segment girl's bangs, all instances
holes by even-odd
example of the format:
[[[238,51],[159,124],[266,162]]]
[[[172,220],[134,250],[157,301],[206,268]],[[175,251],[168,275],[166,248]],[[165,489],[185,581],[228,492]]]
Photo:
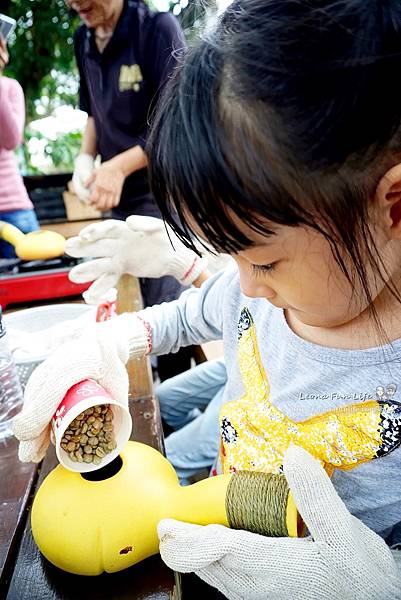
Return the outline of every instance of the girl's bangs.
[[[208,243],[218,252],[235,253],[254,244],[244,230],[249,229],[267,236],[274,234],[274,224],[295,225],[305,221],[305,211],[284,187],[277,175],[276,165],[269,167],[269,163],[248,138],[247,132],[238,126],[237,142],[233,144],[232,136],[223,122],[218,99],[221,79],[218,75],[218,58],[214,57],[214,48],[209,43],[203,42],[188,55],[185,63],[168,85],[153,123],[147,151],[150,158],[149,167],[151,188],[163,217],[175,231],[185,244],[194,249],[194,236],[201,244]]]

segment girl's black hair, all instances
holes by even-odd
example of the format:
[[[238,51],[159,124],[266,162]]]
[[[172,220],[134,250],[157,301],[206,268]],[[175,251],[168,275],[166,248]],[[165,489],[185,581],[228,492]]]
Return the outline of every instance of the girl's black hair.
[[[189,52],[184,63],[168,85],[153,125],[148,147],[152,191],[164,217],[188,245],[192,246],[191,223],[195,222],[207,240],[217,249],[224,252],[235,252],[253,245],[238,222],[267,235],[274,235],[274,225],[308,225],[320,231],[330,242],[337,260],[350,281],[359,279],[369,301],[371,297],[366,274],[366,259],[370,261],[381,279],[387,280],[388,276],[373,242],[367,216],[378,183],[388,168],[397,163],[401,147],[401,2],[397,0],[235,0],[223,15],[211,34]]]

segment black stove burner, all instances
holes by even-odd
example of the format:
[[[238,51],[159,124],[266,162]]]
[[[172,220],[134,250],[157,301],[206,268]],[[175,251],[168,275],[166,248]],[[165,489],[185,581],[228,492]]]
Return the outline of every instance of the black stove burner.
[[[57,258],[44,260],[24,261],[17,258],[15,259],[0,259],[0,275],[12,275],[45,271],[52,269],[71,268],[81,262],[83,260],[64,255]]]

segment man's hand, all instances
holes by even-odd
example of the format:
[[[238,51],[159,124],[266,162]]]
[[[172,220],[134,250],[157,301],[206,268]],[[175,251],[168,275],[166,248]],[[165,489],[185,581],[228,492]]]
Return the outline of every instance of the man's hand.
[[[0,76],[9,62],[9,55],[8,53],[6,41],[3,36],[0,36]]]
[[[218,589],[230,600],[368,600],[401,600],[401,573],[390,550],[380,537],[349,513],[320,464],[303,449],[293,446],[287,451],[284,461],[284,472],[298,509],[312,536],[304,539],[265,537],[245,531],[229,529],[220,525],[199,526],[169,519],[160,521],[158,528],[161,556],[169,567],[179,572],[195,572],[199,577]]]
[[[115,207],[119,204],[122,190],[125,179],[125,175],[123,171],[112,159],[101,164],[99,168],[95,169],[89,178],[85,183],[86,187],[92,189],[89,198],[89,203],[99,210],[105,212]]]

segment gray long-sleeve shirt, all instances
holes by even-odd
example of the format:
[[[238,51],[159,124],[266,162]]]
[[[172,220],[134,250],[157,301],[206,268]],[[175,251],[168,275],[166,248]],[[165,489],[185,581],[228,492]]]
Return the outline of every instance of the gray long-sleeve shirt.
[[[300,421],[339,407],[372,399],[401,402],[401,340],[397,340],[390,345],[362,350],[346,350],[325,347],[301,340],[287,325],[283,311],[274,307],[264,299],[251,299],[241,294],[238,271],[236,267],[216,274],[199,289],[189,289],[177,301],[146,309],[140,314],[151,325],[153,340],[153,353],[160,354],[171,352],[184,345],[196,344],[223,338],[224,354],[228,377],[225,392],[225,402],[237,399],[245,392],[239,368],[237,327],[242,307],[247,306],[254,320],[261,359],[270,384],[270,402],[293,421]],[[393,526],[401,521],[401,448],[398,447],[389,454],[361,465],[350,471],[335,470],[332,478],[334,485],[350,511],[376,532],[386,536]]]

